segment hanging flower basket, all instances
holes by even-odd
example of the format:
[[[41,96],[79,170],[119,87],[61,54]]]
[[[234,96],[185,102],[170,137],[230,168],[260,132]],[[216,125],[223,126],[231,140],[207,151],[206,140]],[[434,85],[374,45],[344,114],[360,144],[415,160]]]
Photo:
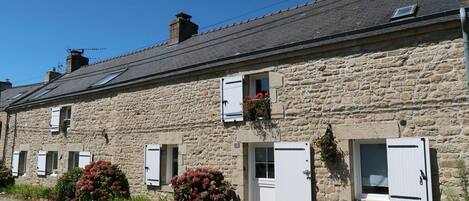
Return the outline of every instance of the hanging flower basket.
[[[244,97],[243,106],[243,110],[245,119],[249,121],[261,120],[270,119],[270,97],[268,93],[259,93],[255,96],[246,96]]]
[[[320,147],[321,159],[325,162],[335,162],[338,158],[342,156],[342,151],[338,149],[337,145],[337,141],[336,141],[332,131],[331,125],[328,125],[328,126],[324,135],[320,137],[318,141],[315,143]]]

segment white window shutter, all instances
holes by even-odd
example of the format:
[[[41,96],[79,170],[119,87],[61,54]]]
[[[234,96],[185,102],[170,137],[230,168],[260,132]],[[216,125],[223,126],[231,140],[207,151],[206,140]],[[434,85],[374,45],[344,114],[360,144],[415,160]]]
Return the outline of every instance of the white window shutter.
[[[60,112],[61,108],[59,107],[53,107],[52,110],[50,125],[50,132],[59,132],[60,130]]]
[[[160,186],[160,157],[161,149],[160,151],[161,146],[159,145],[145,145],[145,162],[144,166],[145,176],[145,184],[149,186]]]
[[[298,201],[312,201],[311,167],[310,144],[305,142],[282,142],[274,144],[275,178],[275,201],[282,201],[290,200]]]
[[[238,76],[234,77],[226,77],[221,79],[221,110],[222,122],[236,122],[243,121],[243,81],[242,76]]]
[[[47,151],[40,151],[38,152],[37,169],[37,175],[41,176],[45,176],[46,174],[46,163]]]
[[[13,155],[12,164],[12,175],[16,177],[17,176],[19,175],[19,158],[20,152],[18,151],[14,151]]]
[[[91,152],[79,152],[79,167],[84,169],[87,166],[85,165],[89,165],[92,161],[92,156]]]
[[[420,200],[425,201],[432,201],[432,187],[430,162],[429,143],[427,138],[402,138],[398,139],[387,139],[387,153],[389,192],[390,201]]]

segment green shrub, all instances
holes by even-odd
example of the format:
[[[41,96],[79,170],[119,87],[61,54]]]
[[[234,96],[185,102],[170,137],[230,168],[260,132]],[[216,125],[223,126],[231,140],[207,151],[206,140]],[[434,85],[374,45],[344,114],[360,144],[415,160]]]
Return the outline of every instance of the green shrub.
[[[38,185],[37,185],[18,184],[5,188],[7,194],[11,195],[16,198],[24,200],[32,200],[45,199],[49,199],[53,197],[54,195],[54,190],[51,188],[46,187]]]
[[[197,201],[201,200],[206,201],[238,201],[239,197],[236,195],[235,190],[230,183],[224,181],[224,177],[222,173],[218,171],[215,171],[204,169],[195,170],[189,171],[180,176],[173,178],[171,182],[172,186],[174,190],[174,201]]]
[[[0,188],[4,188],[10,186],[14,184],[14,178],[10,169],[3,165],[0,165]]]
[[[84,171],[80,168],[76,167],[62,175],[58,180],[55,187],[56,195],[56,199],[62,201],[68,201],[72,200],[75,196],[76,184],[78,180],[81,176],[83,172]]]
[[[83,175],[81,176],[76,184],[76,191],[75,195],[77,200],[83,201],[87,201],[91,200],[96,201],[106,201],[114,197],[130,198],[129,187],[128,181],[124,173],[119,169],[117,165],[112,165],[111,162],[103,161],[97,161],[99,162],[94,162],[87,166],[83,172]]]

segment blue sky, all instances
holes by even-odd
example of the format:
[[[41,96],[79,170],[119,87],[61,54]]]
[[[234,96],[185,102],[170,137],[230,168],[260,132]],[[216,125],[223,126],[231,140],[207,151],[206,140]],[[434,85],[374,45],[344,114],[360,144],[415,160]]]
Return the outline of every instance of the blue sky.
[[[67,0],[52,0],[42,1],[20,0],[9,1],[5,0],[0,2],[0,80],[9,79],[15,85],[20,85],[42,81],[46,71],[51,69],[59,64],[65,65],[66,48],[107,48],[102,51],[89,51],[85,53],[93,62],[118,55],[166,40],[168,36],[168,25],[176,13],[183,11],[193,16],[193,20],[205,31],[204,27],[218,23],[234,17],[243,16],[218,25],[209,29],[283,9],[311,1],[311,0],[217,0],[84,0],[77,1]]]

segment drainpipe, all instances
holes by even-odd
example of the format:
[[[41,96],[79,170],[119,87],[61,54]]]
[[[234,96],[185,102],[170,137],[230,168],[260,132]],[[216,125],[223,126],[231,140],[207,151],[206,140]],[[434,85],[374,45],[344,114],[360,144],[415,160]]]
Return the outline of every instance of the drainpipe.
[[[464,45],[465,64],[466,68],[466,73],[468,85],[467,86],[469,90],[469,35],[468,37],[469,31],[469,21],[467,17],[466,8],[460,8],[460,18],[461,22],[462,30]]]

